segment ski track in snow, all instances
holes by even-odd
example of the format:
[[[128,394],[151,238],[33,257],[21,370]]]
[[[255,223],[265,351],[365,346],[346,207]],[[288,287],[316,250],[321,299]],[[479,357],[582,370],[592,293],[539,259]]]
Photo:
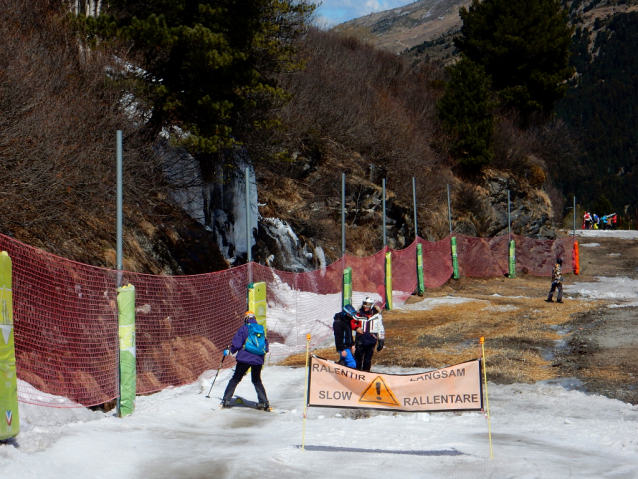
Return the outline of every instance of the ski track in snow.
[[[638,407],[599,396],[591,396],[555,385],[488,385],[494,460],[490,460],[487,421],[482,413],[412,413],[370,412],[368,418],[352,419],[354,410],[309,408],[305,437],[305,445],[333,447],[333,451],[301,451],[305,369],[276,366],[266,367],[262,376],[275,412],[268,413],[247,408],[217,409],[220,399],[232,371],[222,371],[208,400],[205,396],[211,383],[206,381],[138,398],[135,414],[122,419],[85,409],[56,409],[21,405],[22,431],[18,438],[0,447],[0,468],[3,478],[198,478],[277,478],[366,477],[377,474],[392,478],[558,478],[576,475],[580,478],[638,478]],[[459,451],[458,456],[353,452],[334,450],[340,447],[361,449],[429,453]],[[255,392],[247,376],[237,388],[236,394],[254,400]],[[380,372],[415,372],[398,368],[379,368]]]

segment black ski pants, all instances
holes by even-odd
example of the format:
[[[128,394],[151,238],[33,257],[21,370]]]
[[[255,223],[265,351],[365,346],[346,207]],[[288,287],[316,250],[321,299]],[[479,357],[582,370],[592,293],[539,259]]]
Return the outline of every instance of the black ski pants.
[[[552,300],[553,295],[556,290],[558,290],[557,301],[562,301],[563,291],[563,284],[559,282],[553,282],[547,299]]]
[[[376,345],[365,346],[360,344],[356,345],[355,353],[356,369],[363,371],[370,371],[372,359]]]
[[[237,386],[247,372],[250,367],[251,370],[251,378],[258,397],[258,402],[263,404],[268,403],[268,401],[265,389],[261,380],[261,374],[262,366],[260,365],[256,366],[240,362],[239,361],[236,365],[235,371],[233,376],[229,382],[225,391],[223,399],[229,403],[232,399],[233,395]]]

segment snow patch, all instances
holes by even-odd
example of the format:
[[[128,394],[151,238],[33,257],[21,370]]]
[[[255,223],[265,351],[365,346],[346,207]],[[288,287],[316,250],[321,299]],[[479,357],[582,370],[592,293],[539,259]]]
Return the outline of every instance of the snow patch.
[[[611,309],[616,308],[637,307],[638,307],[638,302],[627,302],[629,303],[617,304],[613,304],[606,306]]]
[[[632,230],[579,230],[577,229],[575,233],[577,237],[578,236],[585,238],[610,238],[633,239],[638,239],[638,231]],[[569,230],[567,234],[571,235],[573,234],[573,230]]]
[[[489,306],[483,309],[489,311],[501,312],[514,311],[519,309],[521,309],[517,307],[512,305],[496,305],[492,306]]]
[[[447,305],[455,305],[469,302],[478,301],[486,302],[487,301],[468,298],[448,296],[447,297],[435,298],[426,298],[419,302],[405,305],[400,309],[403,311],[425,311],[434,309],[436,307]]]
[[[638,299],[638,280],[634,280],[626,277],[617,277],[613,278],[603,277],[596,277],[597,282],[588,282],[576,283],[568,285],[564,285],[565,292],[580,294],[583,298],[598,299],[606,299],[629,300]]]

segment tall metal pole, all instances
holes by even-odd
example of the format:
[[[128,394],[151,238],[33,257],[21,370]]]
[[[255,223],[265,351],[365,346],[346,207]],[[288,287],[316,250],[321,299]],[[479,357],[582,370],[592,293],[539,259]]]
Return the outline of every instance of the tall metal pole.
[[[247,264],[252,263],[252,243],[251,238],[252,234],[251,227],[251,215],[250,192],[250,176],[249,167],[246,167],[245,172],[245,184],[246,206],[246,228],[247,250]]]
[[[123,161],[122,156],[122,131],[117,129],[116,136],[116,160],[117,176],[116,199],[116,268],[118,272],[117,275],[117,287],[121,287],[123,266],[122,253],[122,247],[123,243],[122,234],[122,197],[123,193],[122,168]]]
[[[117,129],[116,134],[116,261],[117,277],[116,284],[117,288],[121,288],[123,263],[122,258],[122,192],[123,188],[122,173],[122,166],[123,162],[122,155],[122,131]],[[117,373],[118,395],[116,405],[116,409],[117,417],[121,417],[121,361],[120,356],[121,352],[118,346],[117,363]]]
[[[342,194],[341,205],[342,239],[342,257],[345,257],[346,251],[346,240],[345,217],[345,207],[346,185],[346,174],[342,172]]]
[[[382,187],[383,219],[383,245],[385,248],[387,244],[386,223],[386,180],[387,179],[383,178],[382,183]]]
[[[574,195],[574,227],[573,236],[575,242],[576,240],[576,195]]]
[[[412,177],[413,199],[414,224],[415,234],[415,240],[417,239],[418,235],[417,211],[416,190],[416,184],[415,177]]]
[[[510,190],[507,191],[508,195],[508,233],[509,239],[511,242],[511,211],[510,194]]]
[[[450,187],[448,183],[447,188],[448,210],[449,226],[450,234],[452,234],[452,227],[451,210],[450,191]]]

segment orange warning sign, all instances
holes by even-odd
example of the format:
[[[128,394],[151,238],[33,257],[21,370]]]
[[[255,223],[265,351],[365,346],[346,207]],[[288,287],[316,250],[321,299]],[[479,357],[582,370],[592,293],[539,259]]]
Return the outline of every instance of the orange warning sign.
[[[398,402],[381,376],[377,376],[366,389],[359,399],[359,403],[372,403],[393,406],[399,406]]]
[[[480,360],[475,360],[431,371],[427,371],[415,374],[389,374],[361,371],[343,366],[327,360],[313,356],[309,365],[309,383],[307,401],[308,406],[321,407],[381,409],[396,411],[438,411],[481,410],[483,406]]]

